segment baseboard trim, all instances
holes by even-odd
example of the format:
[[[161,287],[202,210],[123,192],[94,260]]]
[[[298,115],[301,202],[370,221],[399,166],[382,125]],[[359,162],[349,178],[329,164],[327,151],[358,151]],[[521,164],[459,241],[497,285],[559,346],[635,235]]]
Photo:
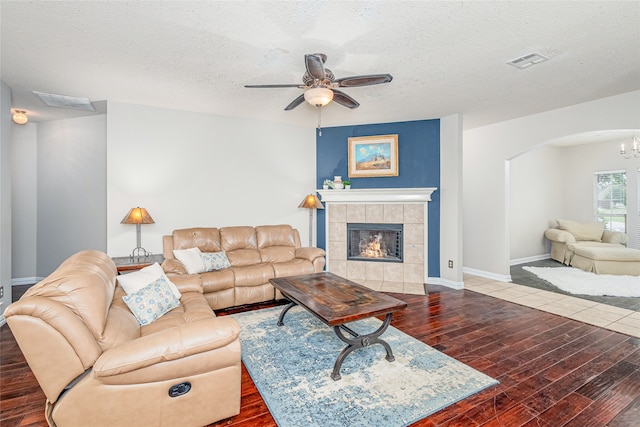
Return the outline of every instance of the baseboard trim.
[[[429,284],[436,285],[440,285],[451,288],[456,290],[460,290],[464,289],[464,282],[458,282],[445,279],[438,277],[429,277],[427,280],[427,285]]]
[[[508,275],[501,275],[486,271],[474,269],[473,268],[463,267],[463,273],[486,278],[503,282],[511,282],[511,278],[510,274]]]
[[[4,315],[0,315],[0,326],[4,326],[6,323],[6,317],[5,319]]]
[[[542,260],[549,259],[551,258],[550,253],[534,256],[515,259],[510,260],[510,266],[521,264],[538,261]]]
[[[21,278],[12,278],[10,282],[11,286],[18,286],[30,284],[35,284],[39,282],[45,278],[42,277],[25,277]]]

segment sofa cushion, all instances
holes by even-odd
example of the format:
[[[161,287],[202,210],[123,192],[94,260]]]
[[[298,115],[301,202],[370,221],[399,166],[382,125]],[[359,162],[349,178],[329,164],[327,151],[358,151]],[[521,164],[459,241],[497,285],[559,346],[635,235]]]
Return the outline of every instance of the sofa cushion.
[[[605,243],[612,243],[622,245],[626,245],[628,242],[628,237],[625,233],[611,230],[604,230],[602,240]]]
[[[152,323],[157,319],[176,307],[180,305],[179,299],[175,297],[167,280],[163,277],[159,277],[158,279],[134,293],[123,296],[122,298],[136,318],[140,325],[146,325]]]
[[[261,263],[261,259],[260,254],[257,249],[257,243],[255,229],[249,226],[238,226],[234,227],[224,227],[220,229],[220,234],[222,250],[224,250],[232,266],[241,266],[252,265]]]
[[[257,240],[262,262],[286,262],[294,259],[296,247],[293,229],[290,225],[274,225],[270,226],[260,226],[256,227]]]
[[[270,264],[262,263],[258,263],[250,266],[241,266],[232,268],[235,278],[235,288],[242,287],[248,287],[269,284],[269,280],[275,277],[273,268]]]
[[[203,294],[195,293],[186,293],[180,301],[180,305],[165,314],[154,322],[140,327],[140,335],[145,336],[187,323],[192,323],[216,317]]]
[[[159,278],[165,279],[172,291],[175,297],[179,299],[181,295],[180,291],[177,288],[168,278],[161,267],[157,262],[149,266],[143,268],[137,271],[117,276],[118,283],[128,295],[136,292],[148,285],[154,282]]]
[[[174,230],[172,234],[173,238],[173,249],[185,249],[197,247],[204,252],[215,252],[221,250],[220,241],[220,233],[218,228],[207,228],[199,227],[197,228],[193,228]]]
[[[267,226],[257,226],[256,229],[257,242],[260,249],[274,246],[286,246],[295,247],[295,242],[293,228],[289,225],[269,225]]]
[[[219,252],[207,252],[201,253],[201,257],[204,263],[206,272],[217,271],[225,268],[229,268],[231,265],[227,256],[223,250]]]
[[[558,228],[569,232],[579,241],[595,241],[599,242],[602,240],[602,236],[605,226],[604,222],[580,222],[569,220],[557,219]]]
[[[29,288],[23,297],[36,296],[46,297],[64,305],[83,321],[96,339],[101,339],[115,288],[116,267],[110,257],[104,253],[94,250],[86,250],[73,255],[66,260],[52,273],[46,278],[37,284]]]
[[[577,245],[574,249],[575,254],[580,255],[586,258],[593,260],[627,261],[628,262],[640,262],[640,250],[624,247],[620,245],[612,245],[590,246]]]
[[[199,248],[193,246],[193,248],[177,250],[175,248],[173,251],[174,256],[183,264],[188,274],[195,274],[200,273],[205,271],[205,265],[201,256],[201,252]]]
[[[229,251],[241,249],[257,249],[257,244],[255,230],[253,227],[247,226],[237,226],[235,227],[225,227],[220,229],[220,236],[222,249],[228,252]]]

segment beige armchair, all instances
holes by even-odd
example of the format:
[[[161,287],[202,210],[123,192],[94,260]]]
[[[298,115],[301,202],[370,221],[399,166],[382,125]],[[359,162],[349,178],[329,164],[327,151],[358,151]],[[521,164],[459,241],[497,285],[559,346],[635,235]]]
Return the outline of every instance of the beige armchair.
[[[545,230],[545,237],[551,241],[551,258],[564,264],[597,274],[630,275],[640,275],[640,250],[627,248],[628,236],[621,232],[604,230],[604,222],[579,222],[557,219],[558,227]]]
[[[550,254],[551,258],[566,265],[570,265],[575,251],[575,247],[599,247],[604,248],[608,246],[620,247],[626,245],[628,241],[628,236],[623,233],[604,229],[604,222],[578,222],[569,220],[557,219],[558,228],[550,228],[545,231],[545,236],[551,243],[551,247]]]

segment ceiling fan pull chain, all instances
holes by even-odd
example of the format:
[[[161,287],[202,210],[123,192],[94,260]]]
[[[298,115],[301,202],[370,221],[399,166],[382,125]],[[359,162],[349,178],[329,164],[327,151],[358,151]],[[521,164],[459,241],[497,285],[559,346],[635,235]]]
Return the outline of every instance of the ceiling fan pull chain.
[[[317,127],[319,134],[319,136],[322,136],[321,123],[321,108],[323,108],[319,105],[317,106],[318,112],[318,123]]]

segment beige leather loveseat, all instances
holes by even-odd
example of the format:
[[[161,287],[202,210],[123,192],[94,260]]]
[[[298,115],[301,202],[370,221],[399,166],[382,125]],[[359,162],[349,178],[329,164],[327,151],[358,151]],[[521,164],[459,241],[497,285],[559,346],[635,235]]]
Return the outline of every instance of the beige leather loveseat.
[[[4,315],[29,365],[46,396],[46,415],[50,426],[201,426],[238,414],[240,409],[241,353],[238,324],[229,317],[216,317],[205,300],[199,281],[174,280],[179,305],[151,323],[142,326],[123,300],[125,292],[116,282],[116,269],[112,260],[102,252],[90,250],[72,255],[52,274],[28,290],[21,299],[8,307]]]
[[[628,236],[621,232],[605,230],[603,222],[580,222],[568,220],[557,219],[558,228],[550,228],[545,231],[545,236],[551,243],[551,258],[564,264],[599,274],[636,275],[640,275],[640,250],[627,248]]]
[[[289,225],[264,225],[255,227],[249,226],[239,226],[216,228],[192,228],[175,230],[171,235],[163,236],[163,252],[165,259],[162,267],[172,281],[176,278],[203,288],[205,296],[212,310],[272,300],[280,297],[268,280],[273,278],[319,272],[323,270],[325,263],[325,251],[319,248],[309,247],[301,247],[298,231]],[[196,247],[203,257],[210,255],[221,255],[229,262],[221,268],[189,273],[184,263],[175,258],[175,251],[191,250]]]

